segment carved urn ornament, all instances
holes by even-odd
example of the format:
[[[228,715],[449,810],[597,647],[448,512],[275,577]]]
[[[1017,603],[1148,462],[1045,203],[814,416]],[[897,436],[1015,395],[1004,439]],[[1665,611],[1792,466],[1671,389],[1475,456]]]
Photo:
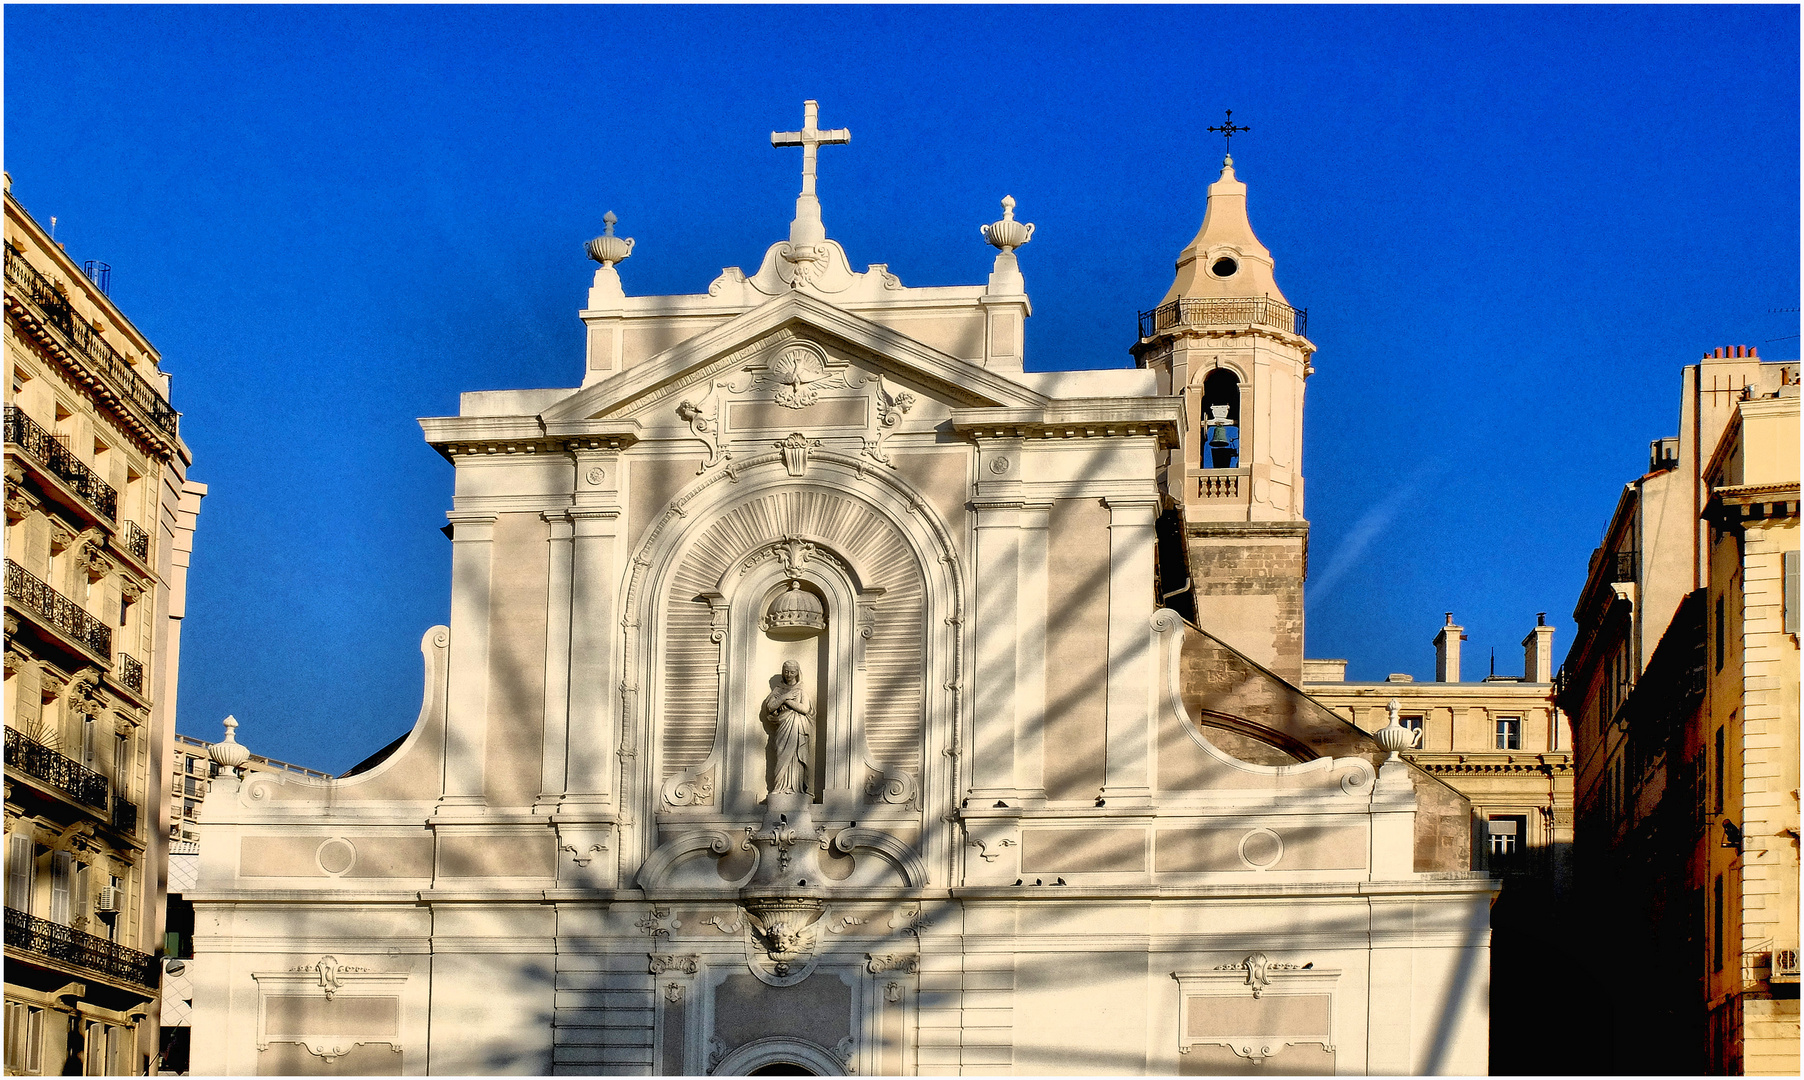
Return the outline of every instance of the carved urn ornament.
[[[1003,219],[980,227],[980,231],[987,242],[1005,252],[1011,252],[1031,240],[1034,224],[1017,222],[1013,213],[1016,202],[1012,196],[1005,196],[1001,202],[1004,212]]]
[[[788,590],[779,594],[772,602],[764,622],[764,630],[773,639],[787,641],[801,640],[820,635],[826,628],[826,616],[822,600],[811,591],[803,589],[799,580],[791,579]]]
[[[610,211],[604,215],[604,234],[587,242],[586,248],[589,258],[609,268],[629,257],[634,243],[633,238],[619,238],[614,235],[614,228],[618,218]]]
[[[224,719],[225,736],[222,742],[209,744],[208,755],[211,761],[223,771],[236,775],[238,770],[250,757],[250,752],[247,747],[237,742],[235,738],[235,730],[239,725],[234,716],[229,716]]]
[[[1374,732],[1374,736],[1383,747],[1390,752],[1388,760],[1393,761],[1399,760],[1401,751],[1413,748],[1416,741],[1417,733],[1401,725],[1399,718],[1400,703],[1396,699],[1392,699],[1387,708],[1389,719],[1388,725]]]

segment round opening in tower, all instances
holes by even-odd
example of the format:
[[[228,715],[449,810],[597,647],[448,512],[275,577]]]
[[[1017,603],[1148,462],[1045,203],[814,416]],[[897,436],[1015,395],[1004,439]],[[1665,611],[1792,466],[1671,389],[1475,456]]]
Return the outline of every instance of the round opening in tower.
[[[1237,261],[1230,257],[1224,256],[1217,259],[1211,266],[1212,273],[1218,277],[1224,277],[1232,276],[1238,269]]]

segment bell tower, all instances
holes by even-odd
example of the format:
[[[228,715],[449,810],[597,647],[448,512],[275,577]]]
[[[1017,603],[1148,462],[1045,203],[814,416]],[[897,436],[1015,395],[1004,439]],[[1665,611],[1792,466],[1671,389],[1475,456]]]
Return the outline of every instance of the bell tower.
[[[1140,315],[1139,340],[1132,350],[1140,367],[1156,371],[1161,389],[1183,400],[1187,418],[1181,451],[1172,455],[1163,478],[1167,492],[1182,511],[1198,625],[1292,683],[1301,681],[1303,646],[1303,594],[1308,539],[1301,457],[1304,390],[1315,346],[1306,336],[1306,311],[1291,306],[1275,281],[1273,257],[1252,231],[1247,213],[1247,186],[1236,178],[1231,157],[1225,157],[1219,180],[1210,185],[1202,228],[1177,259],[1175,280],[1159,306]]]

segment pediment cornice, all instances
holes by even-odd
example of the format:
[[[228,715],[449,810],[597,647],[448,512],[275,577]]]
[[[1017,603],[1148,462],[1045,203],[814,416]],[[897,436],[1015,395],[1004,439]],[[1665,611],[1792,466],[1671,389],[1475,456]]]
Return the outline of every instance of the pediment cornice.
[[[1040,408],[1048,403],[1044,396],[1001,375],[939,351],[897,331],[798,291],[772,300],[712,330],[703,332],[565,399],[541,415],[546,425],[619,416],[652,396],[668,393],[752,358],[780,341],[798,338],[839,346],[877,367],[910,377],[963,407]]]

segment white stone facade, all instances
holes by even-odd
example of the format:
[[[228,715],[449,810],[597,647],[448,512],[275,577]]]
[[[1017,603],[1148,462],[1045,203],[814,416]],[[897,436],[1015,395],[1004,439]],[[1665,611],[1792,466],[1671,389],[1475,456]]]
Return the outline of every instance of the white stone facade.
[[[451,622],[424,635],[426,689],[417,727],[389,759],[333,782],[266,774],[215,781],[204,804],[196,935],[195,1072],[736,1074],[778,1065],[825,1073],[1485,1072],[1489,878],[1415,871],[1416,777],[1380,752],[1275,765],[1243,762],[1212,746],[1184,701],[1184,642],[1199,632],[1159,605],[1153,578],[1164,459],[1186,438],[1185,407],[1144,370],[1024,373],[1021,324],[1031,311],[1014,251],[1031,233],[1008,214],[985,234],[1001,250],[987,286],[908,289],[881,264],[858,273],[823,231],[810,171],[791,231],[751,276],[730,268],[697,296],[625,297],[615,265],[632,250],[611,232],[593,243],[587,366],[579,389],[465,394],[460,416],[422,420],[427,439],[454,464]],[[799,143],[828,143],[811,107]]]

